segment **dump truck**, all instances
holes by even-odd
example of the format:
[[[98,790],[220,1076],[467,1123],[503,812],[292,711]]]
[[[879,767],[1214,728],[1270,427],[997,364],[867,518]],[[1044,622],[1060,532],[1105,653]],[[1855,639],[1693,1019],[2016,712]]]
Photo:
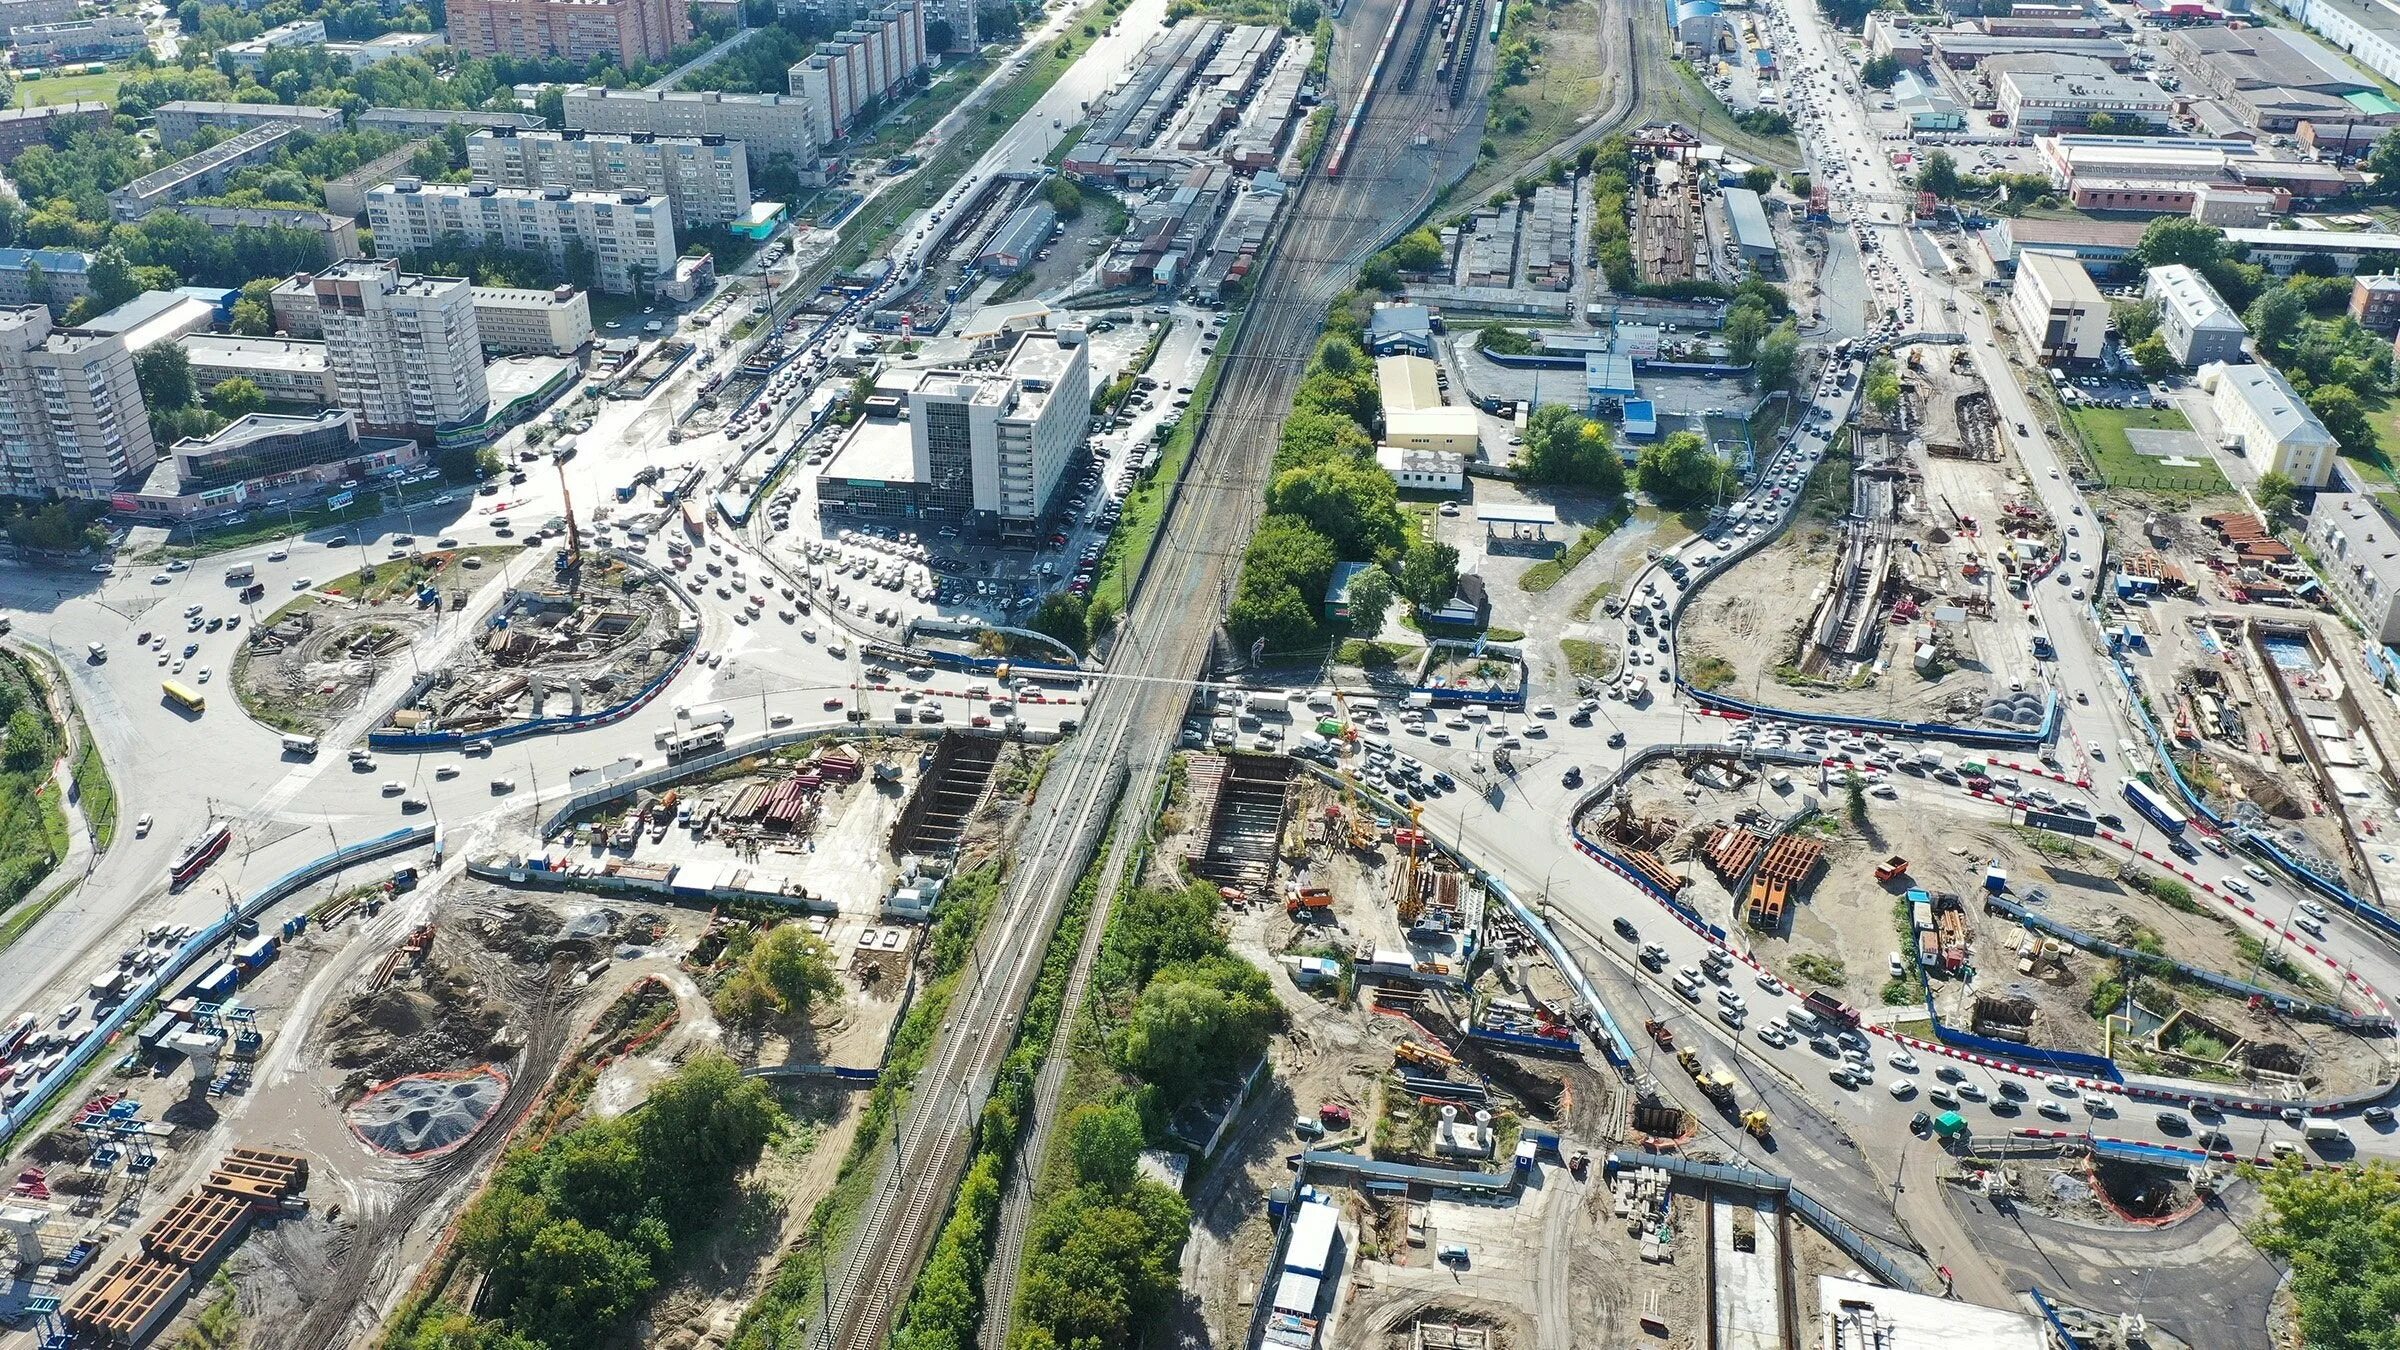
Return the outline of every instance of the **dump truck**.
[[[1287,914],[1294,919],[1300,919],[1316,912],[1329,910],[1332,904],[1329,888],[1306,888],[1299,891],[1287,901]]]
[[[1908,875],[1910,863],[1904,856],[1892,855],[1874,868],[1874,878],[1879,884]]]
[[[1662,1022],[1654,1019],[1644,1021],[1644,1030],[1661,1049],[1674,1049],[1675,1037],[1673,1031]]]

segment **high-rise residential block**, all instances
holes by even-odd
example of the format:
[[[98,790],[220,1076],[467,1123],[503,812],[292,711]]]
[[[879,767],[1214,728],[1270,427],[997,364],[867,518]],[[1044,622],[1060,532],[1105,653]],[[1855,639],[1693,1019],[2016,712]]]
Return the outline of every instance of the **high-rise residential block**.
[[[561,58],[579,63],[606,56],[628,67],[661,61],[691,36],[687,6],[678,0],[453,0],[447,11],[447,32],[450,44],[469,57]]]
[[[339,402],[371,430],[431,440],[446,430],[483,421],[490,401],[471,285],[464,279],[403,274],[390,259],[357,259],[339,264],[311,278],[328,368]]]
[[[0,309],[0,494],[29,498],[62,497],[105,500],[148,473],[157,456],[131,352],[119,335],[55,329],[44,305]]]
[[[743,219],[753,202],[745,148],[721,135],[681,136],[645,132],[611,133],[576,130],[481,130],[467,140],[469,166],[475,182],[522,188],[567,188],[590,192],[639,191],[665,196],[678,228],[706,227]]]
[[[849,135],[864,112],[890,99],[914,82],[929,65],[922,8],[918,0],[897,0],[863,15],[790,69],[787,76],[791,93],[806,102],[818,140],[832,141]]]
[[[662,135],[720,135],[745,145],[753,175],[761,171],[772,154],[788,154],[804,175],[811,171],[823,145],[805,99],[793,96],[577,86],[564,93],[565,121],[569,127],[603,132],[650,132]]]
[[[379,252],[391,257],[446,244],[473,249],[494,248],[545,256],[566,275],[579,252],[591,265],[593,286],[609,293],[646,294],[660,279],[673,276],[678,244],[667,200],[638,192],[611,193],[581,192],[565,188],[506,188],[483,184],[426,184],[407,177],[367,192],[367,214]]]

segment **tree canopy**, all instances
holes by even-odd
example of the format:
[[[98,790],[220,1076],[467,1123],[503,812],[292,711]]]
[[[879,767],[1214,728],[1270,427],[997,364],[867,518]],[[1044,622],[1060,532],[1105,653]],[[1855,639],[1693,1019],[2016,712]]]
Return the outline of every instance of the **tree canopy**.
[[[1624,492],[1625,469],[1606,426],[1569,404],[1548,404],[1536,409],[1529,418],[1516,463],[1527,481],[1588,487],[1612,495]]]
[[[1717,457],[1697,433],[1683,430],[1662,438],[1641,450],[1637,467],[1642,490],[1664,505],[1683,506],[1710,502],[1734,485],[1732,467]]]

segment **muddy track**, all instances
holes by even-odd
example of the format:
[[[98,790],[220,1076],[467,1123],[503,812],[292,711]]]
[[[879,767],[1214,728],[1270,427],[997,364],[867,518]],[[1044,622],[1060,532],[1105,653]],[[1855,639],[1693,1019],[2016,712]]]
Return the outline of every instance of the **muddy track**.
[[[510,980],[510,999],[531,1011],[509,1086],[491,1120],[465,1145],[424,1165],[404,1164],[409,1178],[383,1197],[364,1222],[339,1224],[320,1270],[290,1272],[296,1286],[321,1292],[340,1291],[347,1297],[305,1299],[305,1315],[295,1320],[253,1326],[253,1350],[323,1350],[327,1347],[370,1343],[380,1326],[391,1294],[414,1261],[420,1259],[430,1235],[417,1231],[430,1215],[441,1226],[454,1220],[468,1185],[492,1159],[528,1110],[542,1097],[566,1049],[572,1009],[571,961],[552,965],[541,977]]]

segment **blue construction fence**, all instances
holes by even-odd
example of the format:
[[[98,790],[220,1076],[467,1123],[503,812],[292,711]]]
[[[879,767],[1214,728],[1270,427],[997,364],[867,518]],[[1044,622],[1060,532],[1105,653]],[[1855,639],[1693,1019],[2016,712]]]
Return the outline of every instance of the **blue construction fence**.
[[[983,657],[934,649],[899,646],[872,641],[863,646],[867,654],[884,660],[908,663],[921,662],[926,665],[994,676],[1004,668],[1013,673],[1036,673],[1079,679],[1088,673],[1078,667],[1016,656],[1000,657]]]
[[[2067,1328],[2053,1304],[2046,1298],[2038,1287],[2030,1287],[2027,1291],[2042,1316],[2057,1336],[2065,1350],[2083,1350],[2083,1343]]]
[[[2390,937],[2400,938],[2400,917],[2355,895],[2332,879],[2306,867],[2268,836],[2236,826],[2217,813],[2181,773],[2162,731],[2141,700],[2141,688],[2129,665],[2120,658],[2112,662],[2127,694],[2127,703],[2150,743],[2162,775],[2193,813],[2219,832],[2233,835],[2239,842],[2262,853],[2296,879]]]
[[[2049,696],[2040,728],[2029,730],[2013,730],[1924,722],[1908,722],[1836,713],[1793,709],[1755,703],[1733,696],[1698,690],[1678,675],[1675,682],[1679,692],[1708,708],[1756,717],[1922,739],[1936,739],[1997,748],[2035,748],[2047,743],[2055,732],[2062,707],[2055,692]]]
[[[2016,921],[2055,935],[2080,948],[2146,966],[2169,966],[2191,979],[2238,998],[2267,1000],[2279,1013],[2321,1021],[2353,1031],[2389,1032],[2393,1026],[2392,1018],[2362,1016],[2339,1007],[2300,998],[2171,958],[2147,953],[2087,933],[1998,896],[1985,895],[1984,905]]]
[[[650,704],[683,670],[691,658],[693,649],[687,647],[666,670],[628,700],[595,712],[552,718],[536,719],[492,729],[471,732],[452,730],[426,732],[372,731],[367,740],[371,748],[398,751],[421,751],[455,747],[478,742],[489,742],[496,745],[536,735],[586,730],[615,724]]]
[[[53,1071],[38,1082],[16,1106],[0,1114],[0,1141],[8,1138],[43,1111],[53,1096],[78,1076],[126,1026],[169,990],[202,955],[268,906],[321,879],[355,864],[432,842],[436,828],[430,825],[403,829],[334,850],[271,881],[185,943],[160,968],[127,993],[123,1000],[99,1019]]]

